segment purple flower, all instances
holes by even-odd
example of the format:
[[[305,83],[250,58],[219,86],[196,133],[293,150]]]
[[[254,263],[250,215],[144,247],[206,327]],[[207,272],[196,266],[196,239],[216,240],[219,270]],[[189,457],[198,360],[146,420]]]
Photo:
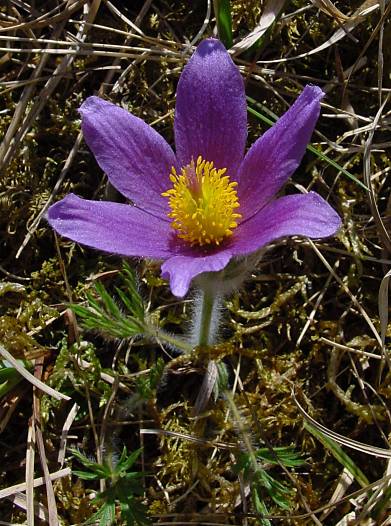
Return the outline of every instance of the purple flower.
[[[253,253],[272,241],[285,236],[297,235],[319,238],[333,235],[340,226],[340,218],[324,199],[314,192],[275,198],[276,194],[298,166],[304,154],[320,112],[321,89],[315,86],[307,86],[290,109],[245,153],[247,130],[246,99],[241,75],[221,43],[214,39],[207,39],[200,44],[184,69],[178,84],[174,127],[175,131],[176,154],[162,137],[146,123],[119,107],[96,97],[89,97],[80,108],[84,138],[113,186],[135,205],[85,200],[71,194],[49,208],[48,221],[59,234],[90,247],[117,254],[163,260],[162,276],[169,279],[172,293],[182,298],[188,290],[192,279],[202,273],[222,270],[231,259]]]

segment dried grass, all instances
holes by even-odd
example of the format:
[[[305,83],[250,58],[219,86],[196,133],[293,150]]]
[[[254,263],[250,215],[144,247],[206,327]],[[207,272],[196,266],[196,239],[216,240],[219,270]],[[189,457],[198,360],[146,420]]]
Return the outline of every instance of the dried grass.
[[[232,372],[231,395],[240,411],[237,415],[220,399],[195,419],[191,402],[194,386],[201,382],[202,367],[197,360],[169,359],[158,396],[142,404],[137,396],[138,380],[151,374],[160,350],[145,341],[117,343],[82,333],[64,312],[69,297],[83,302],[89,275],[109,271],[120,263],[61,240],[58,249],[43,218],[50,203],[72,190],[84,196],[102,198],[110,191],[85,146],[79,128],[77,108],[86,96],[96,93],[125,105],[171,139],[176,80],[196,44],[214,31],[212,3],[171,1],[134,3],[78,0],[35,2],[8,0],[0,9],[0,171],[1,269],[0,354],[18,370],[25,380],[0,399],[2,454],[0,524],[82,524],[89,505],[88,494],[99,488],[70,478],[71,457],[66,448],[70,443],[102,461],[107,447],[136,449],[143,442],[147,502],[156,524],[257,524],[249,508],[248,484],[232,475],[233,452],[239,442],[248,448],[294,444],[309,459],[305,471],[285,472],[296,492],[289,512],[282,514],[269,502],[272,524],[389,524],[389,503],[384,499],[390,484],[390,378],[388,297],[391,259],[389,174],[390,170],[391,2],[371,0],[349,6],[324,0],[314,0],[309,4],[231,0],[234,28],[233,56],[244,77],[251,108],[270,119],[286,110],[306,82],[319,84],[327,94],[314,141],[321,158],[310,153],[289,187],[303,192],[315,188],[337,208],[345,221],[338,240],[316,243],[306,240],[289,240],[272,247],[242,291],[229,300],[227,342],[213,350],[216,359],[224,357]],[[137,268],[148,298],[149,312],[169,328],[185,327],[189,314],[188,302],[174,303],[154,264],[138,263]],[[305,420],[346,449],[371,483],[359,489],[347,468],[302,426]],[[251,116],[250,140],[266,129],[264,124]],[[38,349],[47,351],[43,359],[31,353]],[[20,361],[32,361],[33,375]],[[23,282],[23,291],[8,287]],[[248,49],[258,40],[257,50]]]

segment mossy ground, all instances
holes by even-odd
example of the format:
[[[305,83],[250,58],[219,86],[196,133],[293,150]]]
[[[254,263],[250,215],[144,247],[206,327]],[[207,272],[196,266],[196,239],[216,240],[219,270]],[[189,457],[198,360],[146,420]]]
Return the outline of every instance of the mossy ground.
[[[379,288],[391,262],[387,240],[389,226],[390,106],[386,103],[370,145],[366,144],[377,112],[391,89],[391,38],[389,4],[357,17],[358,1],[337,5],[355,27],[336,43],[312,54],[346,22],[334,11],[319,10],[320,3],[286,2],[277,20],[254,47],[235,57],[246,82],[246,93],[263,106],[251,106],[266,116],[267,109],[280,116],[307,82],[318,84],[327,94],[313,142],[316,147],[364,184],[364,154],[370,149],[369,178],[376,203],[371,206],[368,191],[328,162],[308,152],[285,192],[291,193],[300,186],[320,192],[341,215],[344,225],[337,237],[314,245],[303,239],[288,239],[271,247],[242,288],[227,300],[220,344],[209,352],[224,361],[238,414],[234,415],[224,396],[211,401],[200,419],[194,419],[193,405],[204,374],[205,357],[194,354],[185,359],[147,339],[121,341],[80,329],[67,304],[83,302],[97,279],[113,291],[122,261],[56,237],[43,218],[36,221],[49,199],[58,200],[71,191],[86,198],[119,200],[83,141],[75,147],[80,129],[77,110],[83,100],[94,92],[124,106],[149,123],[172,144],[176,83],[190,52],[186,47],[203,25],[207,6],[205,1],[80,2],[74,13],[62,4],[55,19],[57,2],[22,3],[11,0],[0,9],[1,34],[20,38],[1,44],[15,50],[3,53],[0,63],[0,134],[3,138],[0,189],[0,344],[29,367],[35,376],[73,399],[79,406],[69,431],[68,444],[93,458],[143,446],[141,470],[145,471],[145,503],[155,524],[260,524],[250,500],[250,486],[235,471],[235,450],[264,447],[294,446],[307,463],[287,473],[279,466],[266,466],[274,477],[290,486],[289,509],[280,509],[265,491],[262,495],[272,524],[336,524],[348,516],[353,524],[386,524],[388,501],[366,489],[353,501],[345,497],[362,487],[355,479],[343,488],[346,465],[306,429],[292,390],[310,415],[332,431],[359,442],[388,449],[390,434],[390,374],[387,362],[364,353],[380,354]],[[57,471],[61,434],[73,402],[54,401],[23,380],[4,389],[0,402],[1,488],[24,482],[30,452],[36,450],[34,468],[27,472],[40,478],[45,463],[50,473]],[[133,261],[141,291],[153,319],[166,329],[181,334],[189,329],[192,301],[174,299],[155,262]],[[99,484],[67,475],[52,482],[59,525],[82,524],[96,509],[89,496],[99,491]],[[231,0],[234,42],[240,42],[255,26],[271,2]],[[353,449],[345,450],[371,483],[384,479],[388,460]],[[19,524],[27,520],[22,501],[0,500],[0,524]],[[85,43],[117,46],[113,48],[82,47],[84,55],[54,54],[50,49],[68,49],[86,15]],[[45,460],[27,439],[33,425],[41,428]],[[249,144],[268,127],[249,115]],[[35,489],[35,501],[53,510],[44,485]],[[329,504],[335,489],[341,490],[327,516],[319,509]],[[78,468],[77,460],[67,451],[64,466]],[[213,11],[202,38],[214,33]],[[389,309],[383,298],[380,308],[383,316]],[[32,48],[47,49],[47,53],[27,52]],[[131,28],[129,21],[140,27],[141,35]],[[58,44],[40,43],[37,39],[55,40]],[[140,428],[158,431],[140,435]],[[79,367],[82,359],[92,367]],[[375,217],[376,208],[385,229]]]

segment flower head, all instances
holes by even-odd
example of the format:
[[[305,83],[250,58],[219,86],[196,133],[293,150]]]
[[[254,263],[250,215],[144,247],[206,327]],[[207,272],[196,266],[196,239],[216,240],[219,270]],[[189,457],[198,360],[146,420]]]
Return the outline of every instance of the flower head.
[[[317,86],[307,86],[289,110],[245,153],[247,130],[246,100],[242,78],[223,45],[216,39],[207,39],[200,44],[181,74],[177,89],[175,123],[176,154],[162,137],[151,127],[125,110],[97,97],[89,97],[80,108],[83,134],[97,161],[112,183],[133,205],[85,200],[71,194],[49,208],[48,221],[58,233],[82,244],[112,253],[163,260],[162,275],[169,278],[172,292],[179,297],[185,295],[193,278],[205,272],[221,271],[233,258],[251,254],[272,241],[285,236],[296,235],[319,238],[333,235],[340,226],[340,218],[324,199],[314,192],[275,198],[276,194],[298,166],[304,154],[319,115],[323,92]]]
[[[167,216],[173,219],[171,226],[178,231],[178,237],[188,241],[193,246],[218,245],[227,237],[232,236],[232,230],[238,226],[237,220],[242,216],[235,210],[240,206],[235,188],[237,185],[237,181],[231,182],[229,176],[225,175],[226,168],[218,170],[213,166],[213,162],[207,162],[199,155],[196,166],[193,159],[189,165],[182,168],[182,173],[178,176],[174,167],[170,177],[173,187],[161,195],[169,198],[169,204],[171,211]]]

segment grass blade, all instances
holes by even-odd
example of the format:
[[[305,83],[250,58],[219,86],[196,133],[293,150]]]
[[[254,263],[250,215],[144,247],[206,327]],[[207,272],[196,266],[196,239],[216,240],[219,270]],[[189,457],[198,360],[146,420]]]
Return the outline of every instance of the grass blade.
[[[214,6],[215,14],[219,37],[224,44],[227,49],[231,47],[233,43],[232,32],[232,20],[230,8],[230,0],[214,0]]]
[[[369,482],[367,478],[361,470],[355,463],[348,454],[344,452],[340,445],[336,442],[323,434],[316,429],[312,426],[305,422],[304,424],[306,429],[316,438],[322,443],[325,448],[329,450],[339,463],[346,468],[359,484],[364,488],[368,486]]]
[[[367,186],[359,180],[352,174],[347,170],[340,165],[335,161],[320,151],[310,144],[306,146],[308,151],[309,151],[353,181],[364,190],[368,190]],[[247,107],[248,112],[256,117],[256,118],[270,126],[274,124],[278,118],[278,117],[271,113],[273,112],[268,111],[269,115],[273,116],[273,118],[268,117],[265,115],[259,112],[250,106]],[[262,107],[262,105],[253,98],[246,96],[247,100],[252,104]]]

